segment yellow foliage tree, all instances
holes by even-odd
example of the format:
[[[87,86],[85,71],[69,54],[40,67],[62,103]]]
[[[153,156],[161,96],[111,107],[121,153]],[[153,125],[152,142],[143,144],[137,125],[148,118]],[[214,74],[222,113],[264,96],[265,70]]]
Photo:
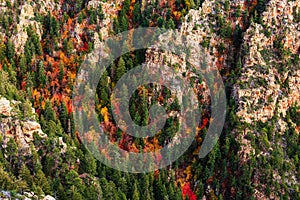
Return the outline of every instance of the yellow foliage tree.
[[[105,124],[106,123],[109,122],[109,115],[107,107],[105,107],[101,109],[101,113],[104,119]]]

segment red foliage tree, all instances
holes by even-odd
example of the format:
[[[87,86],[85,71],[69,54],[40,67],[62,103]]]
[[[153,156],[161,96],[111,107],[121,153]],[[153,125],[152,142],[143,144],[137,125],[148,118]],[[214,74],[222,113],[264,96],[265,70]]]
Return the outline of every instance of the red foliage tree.
[[[184,200],[187,195],[189,199],[190,200],[197,200],[197,197],[196,196],[190,187],[190,184],[189,183],[185,183],[185,184],[182,188],[182,193]]]

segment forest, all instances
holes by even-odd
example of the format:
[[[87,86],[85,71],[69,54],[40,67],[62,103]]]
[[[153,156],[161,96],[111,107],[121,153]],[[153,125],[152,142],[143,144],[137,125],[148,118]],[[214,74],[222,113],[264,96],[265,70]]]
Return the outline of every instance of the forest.
[[[211,8],[213,12],[198,18],[204,18],[208,24],[192,24],[191,33],[206,29],[211,33],[203,38],[201,45],[208,51],[216,50],[213,54],[225,85],[227,101],[226,120],[221,136],[211,152],[204,158],[199,158],[199,152],[212,119],[209,107],[209,102],[201,101],[200,109],[202,111],[201,121],[196,130],[195,139],[187,151],[176,161],[167,167],[153,172],[136,174],[123,172],[109,167],[97,160],[85,146],[75,126],[73,117],[72,94],[78,71],[86,56],[90,53],[109,36],[140,27],[158,27],[164,29],[180,29],[184,23],[195,23],[194,16],[188,14],[194,10],[203,9],[208,2],[203,0],[178,0],[152,1],[132,0],[117,1],[101,0],[64,0],[46,1],[0,0],[0,160],[0,198],[7,198],[7,191],[11,199],[42,199],[48,195],[56,199],[153,200],[240,199],[261,199],[256,194],[258,188],[263,190],[264,199],[300,199],[299,177],[300,171],[299,153],[300,107],[300,99],[288,107],[285,115],[279,112],[280,101],[276,102],[275,114],[266,121],[253,121],[249,123],[236,114],[240,108],[233,94],[237,83],[241,89],[250,89],[252,85],[267,86],[267,80],[258,76],[253,81],[245,82],[239,78],[245,73],[244,65],[252,47],[245,42],[245,36],[254,23],[264,28],[260,33],[267,38],[278,37],[269,49],[265,48],[260,52],[267,66],[254,66],[267,74],[275,68],[279,74],[287,73],[287,77],[283,82],[277,77],[275,81],[286,94],[293,89],[291,85],[293,71],[299,70],[299,48],[296,52],[285,47],[283,37],[274,33],[275,28],[268,25],[263,14],[267,11],[268,0],[247,0],[237,6],[239,1],[215,0]],[[172,116],[167,119],[163,129],[152,138],[134,138],[116,126],[112,113],[111,93],[122,76],[135,67],[145,62],[148,58],[147,50],[142,49],[124,54],[112,63],[105,74],[101,76],[95,96],[96,110],[101,125],[112,142],[120,148],[129,152],[141,152],[160,149],[170,141],[180,126],[178,117]],[[149,108],[158,101],[169,114],[180,110],[178,99],[173,97],[170,90],[162,86],[158,92],[153,85],[145,85],[136,89],[131,98],[129,108],[130,116],[137,125],[144,126],[149,123]],[[246,147],[238,138],[243,134],[253,148],[244,161],[239,152]],[[40,131],[27,130],[28,135],[20,136],[18,128],[25,131],[26,125],[36,123],[40,124]],[[300,19],[300,8],[295,6],[292,22],[299,25]],[[274,100],[270,94],[268,101],[260,100],[257,107],[251,106],[254,110]],[[278,121],[286,124],[284,132],[278,131]],[[11,110],[4,110],[6,99],[10,104]],[[204,96],[198,90],[199,99]],[[193,81],[200,82],[200,78],[196,77]],[[122,90],[127,97],[125,86]],[[25,142],[21,142],[20,137],[25,138]]]

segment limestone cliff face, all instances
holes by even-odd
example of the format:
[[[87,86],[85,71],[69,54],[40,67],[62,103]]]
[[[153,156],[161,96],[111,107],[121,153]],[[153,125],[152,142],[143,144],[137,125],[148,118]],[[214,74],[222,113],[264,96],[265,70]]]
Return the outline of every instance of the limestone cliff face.
[[[18,9],[12,12],[18,12],[21,14],[14,18],[15,23],[15,28],[10,37],[6,34],[4,30],[0,30],[0,36],[3,38],[9,38],[13,42],[17,54],[20,54],[24,52],[24,48],[28,38],[27,28],[31,27],[38,36],[41,42],[43,31],[43,26],[37,18],[36,14],[44,15],[48,15],[48,12],[55,16],[62,16],[62,2],[60,1],[55,2],[50,0],[42,0],[34,1],[30,0],[25,2],[14,9]],[[96,23],[100,28],[99,32],[93,30],[95,49],[101,45],[101,40],[108,37],[112,28],[112,22],[113,18],[117,17],[118,13],[121,8],[123,0],[102,2],[103,1],[94,0],[88,2],[87,7],[89,9],[95,9],[101,5],[103,10],[104,18],[103,20],[97,19]],[[85,21],[81,24],[78,24],[77,19],[71,27],[63,27],[64,31],[69,31],[74,39],[78,45],[82,45],[82,41],[81,37],[84,28],[88,25]],[[5,2],[0,3],[0,11],[3,12],[10,11],[13,9],[8,7]],[[12,1],[10,6],[14,7],[14,2]]]
[[[24,192],[24,194],[23,195],[19,194],[14,195],[18,197],[12,197],[12,196],[11,192],[7,191],[4,191],[0,190],[1,199],[6,200],[8,200],[14,198],[27,200],[36,199],[51,200],[55,200],[55,198],[49,195],[43,196],[38,196],[33,193],[35,192]]]
[[[249,123],[260,120],[265,122],[273,117],[278,106],[278,113],[285,116],[287,109],[300,100],[300,93],[299,75],[300,71],[299,64],[287,63],[291,58],[291,54],[296,54],[298,57],[297,52],[300,46],[300,24],[296,22],[293,16],[293,11],[299,12],[300,6],[300,1],[271,1],[267,9],[262,18],[265,28],[260,24],[252,23],[250,27],[245,34],[244,39],[244,48],[246,54],[242,71],[242,75],[235,87],[235,96],[239,106],[237,114],[242,119]],[[279,50],[276,43],[279,43]]]
[[[60,9],[60,4],[49,0],[45,0],[33,1],[29,0],[31,1],[27,1],[20,5],[16,8],[20,13],[17,18],[18,19],[11,37],[10,38],[13,43],[15,47],[15,49],[18,54],[23,53],[24,49],[24,47],[28,38],[27,29],[27,28],[31,27],[35,32],[38,36],[40,40],[43,32],[43,28],[41,23],[36,19],[36,15],[34,14],[38,13],[44,15],[48,13],[49,12],[53,12]],[[0,10],[5,11],[6,11],[10,10],[5,3],[2,3],[2,7],[0,4]],[[10,3],[14,6],[14,0]]]
[[[97,8],[100,4],[102,8],[104,15],[104,19],[101,21],[96,22],[101,26],[99,33],[97,32],[94,33],[94,39],[95,49],[100,47],[101,43],[101,39],[104,39],[108,38],[109,36],[109,34],[112,29],[112,24],[113,18],[116,18],[118,14],[118,12],[121,8],[121,7],[123,0],[111,1],[104,2],[102,1],[96,0],[89,1],[88,8]]]
[[[146,64],[151,67],[151,64],[162,65],[167,65],[176,68],[178,74],[187,74],[187,78],[193,77],[195,74],[189,69],[187,69],[187,63],[192,64],[199,63],[205,56],[205,60],[208,61],[207,66],[207,70],[216,70],[222,67],[226,67],[225,61],[228,55],[225,53],[220,53],[218,49],[220,44],[224,45],[224,52],[228,51],[230,44],[227,40],[217,34],[218,29],[217,25],[217,21],[214,15],[215,15],[218,9],[218,15],[224,15],[224,19],[230,13],[225,13],[223,6],[220,2],[218,3],[206,0],[199,9],[191,9],[183,19],[183,21],[178,31],[180,35],[183,35],[188,44],[185,46],[191,47],[188,59],[186,53],[179,49],[175,49],[180,52],[168,51],[163,51],[156,48],[155,46],[147,51],[146,56]],[[199,82],[195,81],[194,85],[195,93],[203,95],[202,103],[209,103],[209,92],[208,87],[205,81]],[[165,34],[160,37],[158,41],[168,41],[171,37]],[[172,75],[162,72],[161,77],[165,78]],[[183,91],[176,90],[177,94],[181,95]],[[241,3],[238,0],[236,4]],[[154,71],[158,69],[151,69]],[[199,51],[201,55],[199,57]],[[203,67],[202,65],[197,67]]]
[[[251,157],[269,159],[272,152],[276,149],[281,149],[286,155],[287,148],[285,134],[288,128],[297,130],[296,124],[291,121],[286,119],[287,112],[291,107],[300,102],[300,63],[296,61],[299,60],[300,34],[300,25],[296,18],[300,10],[300,1],[275,0],[271,0],[262,16],[262,24],[252,22],[248,30],[245,32],[243,40],[243,49],[244,53],[243,64],[241,71],[241,75],[234,87],[233,94],[237,104],[238,108],[236,113],[240,120],[251,125],[243,131],[240,131],[237,138],[241,145],[239,153],[242,163],[247,162]],[[263,176],[263,169],[258,168],[254,174],[255,184],[255,198],[262,199],[277,198],[276,192],[272,192],[269,196],[264,192],[267,187],[271,187],[271,191],[275,191],[275,187],[269,186],[263,181],[259,177]],[[282,184],[295,185],[299,184],[299,179],[294,174],[298,172],[292,170],[281,175],[275,167],[271,173],[273,174],[271,178],[276,182]],[[276,142],[276,140],[262,140],[268,129],[259,129],[254,125],[261,122],[265,123],[274,128],[272,135],[279,134],[282,139]],[[254,147],[253,139],[249,135],[259,138],[259,147]],[[285,162],[291,164],[294,160],[285,155]]]
[[[223,66],[226,54],[220,56],[217,48],[221,43],[225,45],[224,49],[228,49],[229,44],[225,42],[225,40],[216,33],[217,28],[216,23],[216,19],[212,16],[217,13],[214,11],[222,5],[220,4],[215,4],[215,2],[209,1],[204,1],[202,5],[198,10],[193,9],[192,8],[184,18],[182,23],[179,29],[179,33],[185,36],[190,43],[194,43],[198,45],[205,43],[208,45],[203,45],[203,54],[207,54],[207,56],[210,56],[211,64],[218,66]],[[157,49],[152,49],[147,52],[146,58],[146,62],[158,63],[163,64],[163,57],[167,61],[172,65],[177,63],[183,71],[185,69],[186,61],[183,54],[183,58],[179,58],[175,55],[168,52],[157,52]],[[218,61],[222,60],[221,63]]]
[[[6,149],[6,144],[12,137],[19,146],[21,152],[25,154],[30,154],[31,152],[30,148],[30,144],[33,140],[33,134],[36,133],[43,138],[48,137],[42,132],[40,124],[36,120],[34,115],[27,118],[21,119],[20,115],[20,111],[18,107],[21,105],[21,102],[15,101],[11,101],[1,96],[0,101],[0,132],[3,139],[2,147]],[[31,112],[34,113],[34,109],[32,108]]]

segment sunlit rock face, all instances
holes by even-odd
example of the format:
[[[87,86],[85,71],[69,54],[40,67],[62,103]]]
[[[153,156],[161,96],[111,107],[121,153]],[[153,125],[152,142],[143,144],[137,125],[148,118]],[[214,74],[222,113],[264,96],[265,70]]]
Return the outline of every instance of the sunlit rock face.
[[[275,1],[270,1],[266,11],[263,14],[262,20],[265,26],[264,28],[261,24],[252,23],[244,36],[244,42],[243,47],[246,52],[242,73],[238,83],[235,86],[234,95],[239,106],[237,114],[243,120],[249,123],[256,121],[261,121],[265,122],[273,117],[277,108],[279,113],[285,115],[287,110],[294,104],[300,101],[300,88],[299,79],[300,69],[299,64],[286,63],[290,58],[291,54],[296,54],[300,46],[300,24],[295,21],[293,16],[294,12],[298,13],[300,9],[300,1]],[[276,41],[281,44],[281,48],[280,52],[275,52],[279,50],[275,45]]]
[[[22,102],[6,100],[3,96],[0,100],[0,131],[3,141],[2,148],[6,148],[8,142],[12,137],[19,147],[19,150],[25,154],[30,154],[31,152],[30,145],[34,138],[33,137],[34,133],[36,133],[43,138],[47,137],[43,132],[40,124],[36,121],[34,116],[30,118],[21,119],[20,114],[21,111],[19,110],[18,105]],[[34,114],[34,109],[33,112]]]
[[[239,152],[241,163],[247,163],[252,157],[256,158],[263,157],[267,160],[278,145],[282,147],[283,152],[287,150],[285,134],[288,129],[297,129],[296,125],[286,119],[287,112],[291,107],[300,102],[300,67],[299,63],[294,63],[295,58],[299,60],[300,34],[300,24],[295,20],[294,15],[300,11],[300,1],[275,0],[271,0],[267,6],[266,10],[262,15],[262,24],[252,22],[244,35],[242,48],[244,53],[241,75],[234,86],[233,93],[237,106],[237,115],[241,121],[250,124],[246,129],[237,131],[237,139],[241,145]],[[267,186],[260,178],[264,174],[264,169],[257,169],[253,176],[256,181],[254,196],[258,199],[268,199],[269,197],[264,192]],[[253,140],[250,136],[257,138],[265,138],[268,128],[258,128],[257,124],[261,122],[273,127],[272,134],[274,135],[278,134],[282,139],[276,142],[272,139],[259,139],[259,147],[254,147]],[[284,175],[288,181],[284,182],[289,185],[295,185],[299,184],[299,180],[293,176],[295,172],[286,172]],[[274,181],[280,183],[282,177],[276,169],[272,169]],[[292,163],[292,159],[286,157],[285,162]],[[274,197],[274,193],[270,193],[270,198]]]

